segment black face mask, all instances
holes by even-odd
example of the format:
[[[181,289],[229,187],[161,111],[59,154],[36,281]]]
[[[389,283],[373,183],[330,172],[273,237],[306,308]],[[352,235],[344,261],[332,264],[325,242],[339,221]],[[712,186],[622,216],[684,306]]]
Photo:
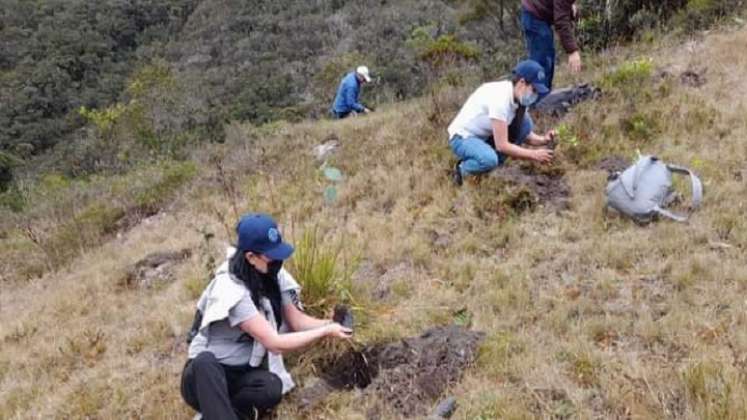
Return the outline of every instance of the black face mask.
[[[283,260],[273,260],[267,264],[268,268],[266,275],[274,279],[278,277],[277,276],[282,267],[283,263]]]

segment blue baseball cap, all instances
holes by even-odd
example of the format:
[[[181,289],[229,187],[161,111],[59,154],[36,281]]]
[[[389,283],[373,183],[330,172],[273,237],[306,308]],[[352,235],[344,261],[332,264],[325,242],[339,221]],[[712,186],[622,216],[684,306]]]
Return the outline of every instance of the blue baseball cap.
[[[238,239],[237,249],[242,252],[250,251],[256,254],[261,254],[273,260],[284,260],[290,257],[294,251],[294,247],[282,241],[282,238],[275,221],[269,215],[256,213],[257,214],[247,214],[241,217],[236,228]]]
[[[536,61],[530,60],[525,60],[518,63],[514,69],[513,74],[523,79],[528,83],[531,83],[534,88],[539,95],[543,95],[549,92],[549,90],[545,84],[546,78],[544,70]]]

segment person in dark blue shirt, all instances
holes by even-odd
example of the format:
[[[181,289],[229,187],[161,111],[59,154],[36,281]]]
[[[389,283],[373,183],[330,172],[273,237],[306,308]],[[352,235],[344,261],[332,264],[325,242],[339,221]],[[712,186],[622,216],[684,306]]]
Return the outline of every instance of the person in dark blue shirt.
[[[342,119],[352,114],[355,115],[359,113],[369,113],[371,110],[359,102],[360,89],[362,84],[370,82],[371,78],[367,66],[359,66],[356,71],[348,73],[341,81],[331,111],[335,118]]]

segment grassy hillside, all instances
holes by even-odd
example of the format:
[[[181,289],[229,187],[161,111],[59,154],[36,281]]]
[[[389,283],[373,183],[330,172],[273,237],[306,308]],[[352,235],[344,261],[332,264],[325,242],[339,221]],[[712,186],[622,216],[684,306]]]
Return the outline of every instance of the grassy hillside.
[[[343,0],[202,1],[110,0],[95,2],[76,0],[0,1],[0,165],[0,211],[7,207],[19,210],[27,200],[15,198],[45,175],[53,174],[76,180],[94,175],[122,174],[136,166],[164,159],[184,160],[196,145],[225,140],[225,123],[236,120],[259,124],[277,120],[295,121],[326,116],[341,75],[364,62],[374,71],[375,89],[366,89],[365,102],[372,106],[421,96],[442,73],[448,72],[453,80],[468,77],[490,78],[500,74],[524,52],[518,18],[519,2],[512,0],[407,0],[366,3]],[[579,0],[578,36],[585,51],[594,51],[622,41],[649,37],[665,28],[691,33],[728,16],[744,5],[744,0],[623,0],[612,2]],[[95,130],[102,122],[115,126],[104,133]]]
[[[235,123],[226,127],[227,142],[197,149],[194,167],[172,167],[168,177],[149,176],[148,168],[112,184],[94,179],[77,190],[49,178],[49,200],[64,203],[97,223],[63,221],[71,238],[80,226],[108,227],[74,246],[62,239],[34,242],[32,237],[57,232],[52,205],[44,224],[3,232],[4,277],[0,292],[0,418],[187,418],[192,414],[178,395],[179,376],[186,356],[184,337],[197,297],[216,261],[220,261],[238,215],[248,210],[272,213],[301,253],[292,260],[314,311],[325,312],[335,301],[351,302],[361,323],[355,334],[358,343],[373,343],[416,334],[433,325],[463,324],[486,333],[477,361],[448,392],[458,397],[458,419],[527,418],[747,418],[747,351],[744,250],[747,245],[747,222],[743,216],[747,154],[746,83],[739,70],[747,67],[747,28],[726,28],[685,40],[669,38],[608,51],[591,59],[585,77],[605,89],[599,100],[582,104],[561,122],[578,143],[564,142],[553,167],[526,167],[530,173],[558,176],[570,186],[569,208],[555,208],[520,186],[490,176],[454,189],[447,177],[453,162],[444,130],[470,89],[445,87],[424,98],[386,107],[366,118],[257,126]],[[687,225],[663,221],[644,227],[603,213],[606,172],[597,167],[607,157],[632,159],[638,150],[693,168],[704,179],[706,202]],[[339,391],[310,411],[301,414],[290,399],[279,406],[279,418],[364,418],[377,397]],[[175,260],[171,275],[146,287],[131,279],[130,267],[153,252],[185,250],[192,256]],[[344,349],[327,345],[291,358],[291,369],[300,382],[311,380],[317,361]],[[341,170],[342,181],[326,179],[312,148],[332,139],[340,144],[326,163]],[[97,210],[75,208],[74,194],[94,187],[107,205]],[[132,224],[111,225],[116,209],[140,211]],[[25,281],[10,275],[20,265],[47,274]],[[687,70],[702,76],[703,84],[682,82]],[[329,270],[312,270],[307,253]],[[116,187],[135,186],[122,198]],[[323,193],[332,184],[336,189],[336,199]],[[46,268],[51,254],[60,260]],[[561,73],[560,85],[572,79]]]

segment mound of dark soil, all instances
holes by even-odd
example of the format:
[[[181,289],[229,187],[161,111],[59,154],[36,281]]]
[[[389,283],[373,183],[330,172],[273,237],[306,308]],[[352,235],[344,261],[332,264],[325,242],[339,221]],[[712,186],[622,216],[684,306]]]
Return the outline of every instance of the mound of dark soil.
[[[430,329],[420,336],[403,339],[397,342],[373,345],[360,351],[350,351],[320,366],[321,380],[299,391],[298,397],[302,405],[307,407],[316,404],[334,390],[360,388],[364,396],[373,394],[388,407],[381,407],[381,411],[393,410],[406,417],[423,416],[427,414],[449,386],[459,381],[465,370],[475,359],[478,345],[484,336],[481,332],[470,331],[460,326],[449,326]],[[375,409],[369,416],[380,417]]]
[[[703,86],[707,81],[705,74],[707,69],[694,70],[690,69],[685,71],[680,74],[680,81],[683,85],[696,88]]]
[[[532,165],[507,165],[494,170],[490,176],[498,181],[503,203],[519,212],[532,209],[539,205],[543,205],[556,210],[564,210],[569,208],[571,190],[565,179],[563,171],[551,168],[541,170]]]
[[[175,266],[187,258],[191,257],[191,250],[187,249],[171,252],[158,252],[151,254],[140,260],[127,270],[127,273],[121,281],[121,286],[128,288],[138,287],[147,288],[153,287],[157,284],[167,283],[174,280],[173,270]]]

